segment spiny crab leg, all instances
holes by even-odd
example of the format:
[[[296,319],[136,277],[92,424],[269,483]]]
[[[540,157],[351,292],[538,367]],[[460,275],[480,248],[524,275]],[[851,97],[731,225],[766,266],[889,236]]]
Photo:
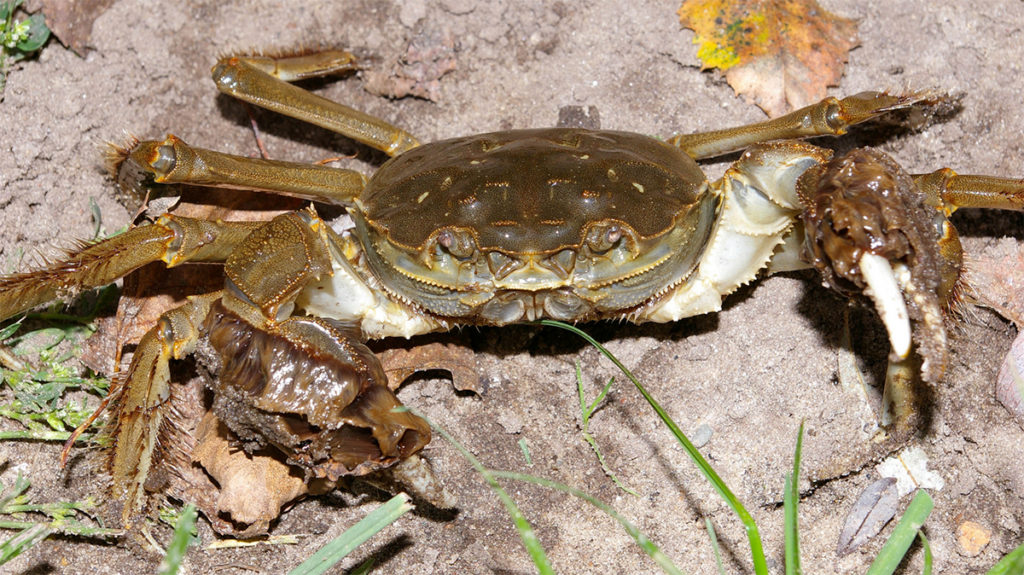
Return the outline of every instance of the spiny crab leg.
[[[156,325],[145,334],[139,343],[129,368],[115,391],[116,412],[104,432],[115,441],[109,460],[113,495],[125,503],[121,514],[126,526],[130,527],[135,510],[144,509],[146,498],[145,484],[154,461],[170,459],[188,459],[175,452],[181,451],[188,452],[188,442],[181,435],[181,424],[176,421],[177,412],[165,408],[172,395],[169,360],[183,358],[191,354],[199,341],[203,322],[212,304],[220,298],[221,291],[190,298],[185,305],[171,310],[161,316]]]
[[[944,97],[931,92],[921,91],[894,95],[882,92],[864,92],[840,99],[830,97],[813,104],[773,119],[753,124],[720,130],[672,136],[667,142],[680,148],[695,159],[711,158],[742,149],[754,144],[776,140],[845,134],[849,127],[890,112],[924,104],[938,104]]]
[[[82,247],[79,251],[69,252],[64,259],[37,270],[0,278],[0,321],[50,301],[72,298],[82,291],[106,285],[150,262],[163,261],[170,267],[186,262],[224,261],[238,243],[260,224],[248,222],[225,222],[200,220],[177,216],[167,215],[159,218],[152,224],[138,227],[99,243]]]
[[[872,300],[888,332],[893,352],[901,359],[907,357],[911,346],[911,329],[909,316],[896,274],[887,259],[866,251],[860,261],[860,270],[863,278],[868,287],[865,292]]]

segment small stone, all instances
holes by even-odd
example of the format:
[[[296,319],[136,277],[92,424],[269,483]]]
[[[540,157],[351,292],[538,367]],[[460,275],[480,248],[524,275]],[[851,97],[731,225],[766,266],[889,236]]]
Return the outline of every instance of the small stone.
[[[957,540],[963,554],[972,557],[978,556],[991,540],[991,531],[975,521],[965,521],[957,528]]]
[[[693,432],[691,441],[695,447],[700,448],[704,447],[710,440],[713,434],[713,429],[707,424],[702,424]]]
[[[472,12],[476,7],[476,0],[442,0],[442,7],[448,12],[455,15],[463,15]]]
[[[558,115],[557,127],[564,128],[569,128],[600,129],[600,116],[597,106],[590,106],[586,107],[577,105],[569,105],[559,108]]]
[[[410,0],[402,3],[399,13],[399,19],[402,24],[409,28],[413,28],[417,22],[426,16],[427,8],[425,0]]]
[[[517,434],[521,433],[524,426],[522,419],[517,416],[516,414],[504,413],[497,417],[497,421],[507,434]]]

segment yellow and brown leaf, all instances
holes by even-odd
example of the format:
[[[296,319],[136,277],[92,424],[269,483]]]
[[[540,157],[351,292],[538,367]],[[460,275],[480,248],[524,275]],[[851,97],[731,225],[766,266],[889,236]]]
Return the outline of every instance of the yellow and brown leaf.
[[[813,0],[685,0],[678,12],[682,24],[696,33],[694,39],[703,68],[719,68],[735,91],[755,103],[773,117],[817,101],[825,96],[826,87],[837,84],[850,49],[857,45],[856,22],[835,16],[824,10]]]

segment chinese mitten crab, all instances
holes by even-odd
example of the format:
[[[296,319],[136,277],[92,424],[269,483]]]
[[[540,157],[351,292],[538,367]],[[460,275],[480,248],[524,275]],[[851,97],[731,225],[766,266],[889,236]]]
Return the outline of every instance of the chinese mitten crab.
[[[125,502],[125,520],[142,510],[156,452],[179,432],[166,405],[172,389],[167,364],[207,345],[220,360],[212,410],[247,447],[273,446],[309,477],[335,478],[374,471],[413,455],[429,442],[430,429],[420,417],[400,410],[377,359],[362,343],[368,339],[422,334],[464,325],[500,325],[550,318],[572,322],[607,319],[662,323],[720,309],[722,298],[764,271],[816,267],[839,292],[868,295],[886,324],[892,348],[888,386],[898,428],[911,412],[907,390],[917,372],[930,382],[941,378],[946,358],[946,316],[962,288],[960,243],[947,217],[959,207],[1019,209],[1024,205],[1024,181],[957,174],[949,170],[911,176],[881,152],[861,148],[841,157],[798,138],[843,134],[851,126],[894,110],[931,105],[930,94],[864,93],[841,99],[830,98],[765,123],[659,140],[632,133],[553,128],[488,133],[420,145],[413,136],[378,119],[304,91],[288,81],[354,69],[352,57],[342,51],[290,57],[226,57],[213,68],[214,82],[225,94],[335,131],[391,156],[371,178],[353,170],[232,156],[190,146],[176,137],[136,143],[120,154],[114,167],[119,180],[260,190],[345,207],[355,227],[337,234],[309,207],[262,223],[206,221],[167,214],[116,237],[82,248],[43,269],[0,278],[0,319],[112,281],[148,263],[223,262],[224,288],[165,313],[139,344],[115,401],[110,468],[115,496]],[[694,160],[746,149],[720,180],[708,182]]]

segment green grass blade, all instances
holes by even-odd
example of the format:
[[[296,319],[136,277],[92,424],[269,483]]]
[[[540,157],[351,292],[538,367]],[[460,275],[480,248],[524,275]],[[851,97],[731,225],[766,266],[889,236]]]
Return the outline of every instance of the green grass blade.
[[[923,532],[919,530],[918,533],[918,537],[921,543],[923,551],[923,564],[922,575],[931,575],[932,571],[933,558],[931,549],[928,541]]]
[[[178,573],[184,561],[188,546],[196,539],[196,524],[197,514],[196,507],[190,503],[184,507],[174,527],[173,536],[158,570],[158,575],[174,575]]]
[[[1005,556],[990,569],[986,575],[1020,575],[1024,574],[1024,543]]]
[[[0,511],[24,495],[30,486],[30,481],[19,473],[14,484],[9,490],[5,488],[0,493]]]
[[[716,561],[717,571],[719,575],[726,575],[721,555],[720,546],[717,539],[717,536],[710,518],[705,518],[705,525]]]
[[[918,532],[924,523],[934,506],[933,500],[925,490],[918,490],[910,504],[907,508],[892,534],[879,552],[868,571],[866,575],[891,575],[897,568],[905,556]]]
[[[53,532],[52,528],[45,524],[35,524],[26,528],[14,536],[0,544],[0,565],[3,565],[23,552],[43,540]]]
[[[22,320],[20,319],[1,328],[0,329],[0,341],[9,339],[20,329]]]
[[[739,518],[745,527],[751,551],[751,555],[755,571],[759,575],[767,575],[768,568],[759,531],[752,517],[742,504],[693,444],[686,437],[675,423],[632,373],[604,347],[586,333],[571,325],[552,320],[540,320],[541,325],[555,327],[575,333],[596,348],[618,367],[634,385],[655,411],[686,451],[702,473]]]
[[[799,497],[798,483],[802,448],[802,441],[804,426],[802,421],[798,433],[794,457],[793,472],[787,476],[785,481],[784,504],[785,569],[787,575],[799,575],[803,572],[800,565],[799,550],[798,511]]]
[[[381,506],[376,509],[336,538],[324,546],[296,568],[289,572],[289,575],[319,575],[334,567],[337,563],[360,545],[413,508],[407,494],[400,493]]]
[[[593,435],[589,433],[589,426],[590,418],[599,404],[603,401],[614,382],[614,378],[611,378],[598,395],[597,399],[588,406],[583,386],[582,369],[578,360],[575,364],[575,370],[582,420],[582,435],[585,441],[590,445],[598,460],[604,472],[619,488],[633,496],[640,497],[639,493],[621,482],[618,477],[607,463]]]
[[[593,505],[617,521],[628,535],[633,538],[637,545],[660,566],[665,573],[676,575],[682,575],[682,571],[652,542],[635,526],[611,507],[600,500],[580,490],[564,484],[543,478],[530,475],[513,472],[490,470],[492,476],[527,482],[568,493]]]
[[[426,420],[432,429],[452,444],[485,480],[501,501],[510,515],[524,545],[538,571],[542,575],[551,575],[555,573],[534,531],[514,501],[500,485],[490,470],[483,465],[472,453],[445,430],[436,425],[429,419],[412,409],[408,410]]]
[[[122,536],[125,532],[121,529],[94,527],[76,522],[65,522],[52,521],[49,523],[40,523],[29,521],[12,521],[0,520],[0,529],[25,529],[37,525],[42,525],[48,528],[54,533],[59,533],[65,535],[103,538],[108,539]]]
[[[521,438],[517,443],[522,453],[527,466],[533,467],[532,458],[529,447],[528,443],[525,438]]]

